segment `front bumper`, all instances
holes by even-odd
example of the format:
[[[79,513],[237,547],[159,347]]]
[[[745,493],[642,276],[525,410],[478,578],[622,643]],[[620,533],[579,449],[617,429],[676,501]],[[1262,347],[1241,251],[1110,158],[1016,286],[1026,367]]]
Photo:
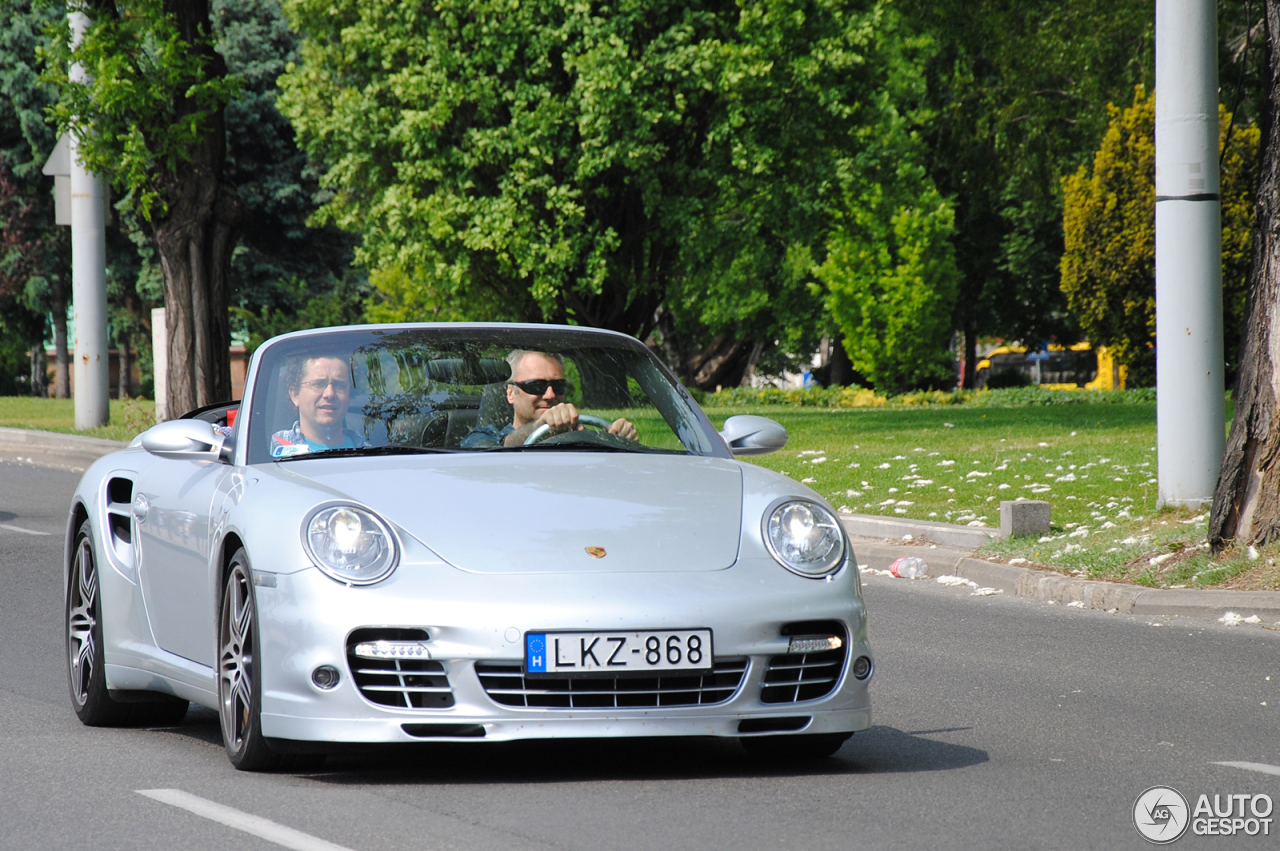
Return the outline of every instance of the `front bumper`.
[[[309,742],[382,743],[440,740],[492,740],[650,736],[727,736],[858,731],[871,725],[869,680],[856,680],[848,671],[853,659],[872,656],[866,637],[866,617],[852,564],[830,579],[819,581],[792,576],[768,559],[741,559],[732,569],[704,572],[607,574],[587,577],[540,574],[477,575],[440,564],[403,564],[388,582],[365,588],[346,588],[313,569],[273,576],[255,588],[261,635],[262,731],[269,738]],[[480,662],[522,663],[523,635],[528,631],[681,629],[711,628],[716,660],[745,657],[749,662],[739,685],[728,699],[713,704],[624,708],[552,708],[503,706],[487,694],[475,667]],[[352,630],[379,627],[427,629],[432,660],[440,663],[452,689],[453,706],[415,710],[377,705],[360,693],[347,660],[346,645]],[[789,639],[781,634],[785,624],[834,620],[846,626],[847,654],[835,688],[819,699],[767,704],[761,697],[769,659],[786,654]],[[325,691],[312,684],[311,672],[320,665],[334,665],[342,675],[337,687]]]

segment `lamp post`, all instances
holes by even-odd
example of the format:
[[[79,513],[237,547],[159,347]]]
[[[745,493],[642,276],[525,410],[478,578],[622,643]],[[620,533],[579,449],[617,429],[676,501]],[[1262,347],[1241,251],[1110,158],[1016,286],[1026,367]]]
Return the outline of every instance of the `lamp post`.
[[[72,233],[72,283],[75,341],[73,362],[75,421],[76,429],[87,429],[107,424],[109,420],[109,348],[107,328],[105,222],[105,191],[101,180],[86,170],[78,155],[76,138],[74,132],[68,137],[70,205],[70,222]],[[68,12],[73,47],[79,44],[88,26],[88,17],[81,12]],[[81,66],[73,64],[69,74],[73,82],[84,82],[87,75]]]
[[[1223,354],[1216,7],[1213,0],[1156,0],[1156,115],[1155,124],[1156,192],[1155,262],[1156,266],[1158,504],[1197,507],[1211,504],[1225,446]]]

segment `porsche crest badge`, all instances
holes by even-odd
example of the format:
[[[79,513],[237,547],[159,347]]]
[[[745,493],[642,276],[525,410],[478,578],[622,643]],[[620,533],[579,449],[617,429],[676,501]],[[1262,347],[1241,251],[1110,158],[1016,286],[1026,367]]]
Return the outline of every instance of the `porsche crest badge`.
[[[606,551],[603,547],[591,546],[586,546],[585,550],[587,554],[594,558],[602,558],[606,556]]]

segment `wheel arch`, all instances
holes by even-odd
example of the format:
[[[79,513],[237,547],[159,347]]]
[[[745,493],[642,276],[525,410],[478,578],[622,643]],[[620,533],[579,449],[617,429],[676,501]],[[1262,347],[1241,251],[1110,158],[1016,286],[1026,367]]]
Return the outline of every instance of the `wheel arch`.
[[[218,560],[217,583],[218,594],[217,594],[219,613],[221,606],[221,589],[224,588],[233,555],[240,549],[245,547],[242,539],[237,532],[231,531],[222,539]]]
[[[78,497],[73,500],[70,511],[68,527],[65,540],[63,568],[64,588],[65,593],[71,570],[71,563],[74,556],[75,546],[75,539],[82,524],[90,518],[90,513],[83,500]]]

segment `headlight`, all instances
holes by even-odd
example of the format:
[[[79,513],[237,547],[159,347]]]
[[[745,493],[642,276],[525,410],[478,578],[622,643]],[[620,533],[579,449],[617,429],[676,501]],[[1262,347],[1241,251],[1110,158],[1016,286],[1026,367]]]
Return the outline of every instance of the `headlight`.
[[[319,568],[333,579],[347,584],[362,585],[375,583],[385,578],[394,570],[397,560],[397,549],[395,539],[387,525],[373,513],[357,506],[341,504],[324,506],[312,512],[303,524],[302,535],[305,550]]]
[[[780,504],[766,517],[763,532],[770,553],[787,569],[805,577],[821,577],[829,574],[840,568],[845,552],[844,538],[837,518],[829,511],[815,503],[804,500],[791,500]]]

